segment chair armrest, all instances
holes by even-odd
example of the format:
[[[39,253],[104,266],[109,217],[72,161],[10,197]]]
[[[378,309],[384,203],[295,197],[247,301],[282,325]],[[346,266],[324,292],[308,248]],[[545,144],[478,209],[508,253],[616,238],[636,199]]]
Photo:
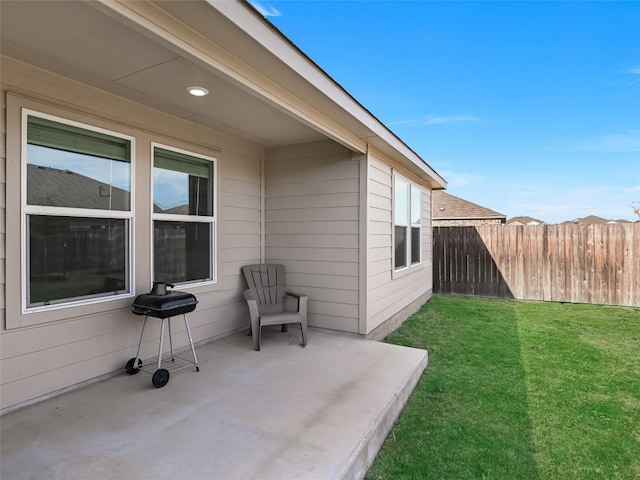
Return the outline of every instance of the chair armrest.
[[[255,301],[256,300],[254,296],[251,294],[251,290],[248,289],[243,292],[243,296],[246,301],[253,300]]]
[[[253,319],[259,317],[259,313],[258,308],[257,301],[253,295],[252,295],[250,290],[245,290],[243,293],[244,298],[247,302],[249,309],[250,313],[250,317]]]
[[[288,290],[289,289],[285,289],[285,296],[287,296],[295,299],[298,300],[298,306],[297,310],[301,313],[303,313],[306,315],[308,296],[306,295],[298,294]]]
[[[286,288],[284,290],[286,296],[289,296],[294,298],[299,299],[303,297],[309,297],[306,295],[300,294],[293,292]]]

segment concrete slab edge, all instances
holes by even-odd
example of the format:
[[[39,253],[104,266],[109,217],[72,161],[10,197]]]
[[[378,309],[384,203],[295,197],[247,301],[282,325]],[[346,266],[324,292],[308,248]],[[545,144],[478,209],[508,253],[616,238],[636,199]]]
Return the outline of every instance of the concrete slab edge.
[[[408,318],[419,310],[426,303],[432,298],[433,294],[431,289],[422,294],[416,299],[381,324],[365,336],[366,340],[382,341],[389,335],[400,327]]]
[[[408,375],[399,392],[393,397],[380,415],[370,424],[370,430],[356,447],[342,474],[337,478],[341,480],[362,480],[373,463],[378,453],[419,381],[428,364],[428,353],[425,349],[415,369]]]

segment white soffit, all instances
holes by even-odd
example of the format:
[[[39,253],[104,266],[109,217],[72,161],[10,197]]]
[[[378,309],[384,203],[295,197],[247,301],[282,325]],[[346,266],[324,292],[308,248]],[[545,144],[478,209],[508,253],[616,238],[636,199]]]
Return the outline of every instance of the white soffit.
[[[267,147],[309,142],[329,137],[356,151],[365,153],[370,145],[421,176],[427,177],[433,188],[444,188],[445,181],[415,153],[247,3],[239,0],[225,1],[150,1],[105,0],[85,2],[49,1],[4,2],[0,0],[0,46],[3,54],[177,116],[256,142]],[[201,85],[211,92],[206,97],[194,98],[184,91],[188,85]]]
[[[326,136],[278,108],[226,79],[212,69],[208,70],[185,56],[179,48],[173,48],[135,23],[117,14],[109,15],[112,11],[95,2],[34,1],[12,2],[0,1],[0,50],[2,54],[34,66],[59,74],[176,116],[196,122],[235,136],[247,139],[268,147],[320,140]],[[187,94],[186,87],[203,81],[212,94],[197,99]]]

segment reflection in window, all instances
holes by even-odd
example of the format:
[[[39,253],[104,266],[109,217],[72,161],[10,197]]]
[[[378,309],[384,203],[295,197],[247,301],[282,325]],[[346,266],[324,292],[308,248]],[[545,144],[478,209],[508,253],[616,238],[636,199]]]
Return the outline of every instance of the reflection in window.
[[[130,158],[130,141],[124,139],[29,115],[27,129],[27,204],[32,205],[75,208],[128,211],[130,207],[131,177]]]
[[[154,154],[154,212],[185,215],[212,216],[213,206],[211,186],[213,181],[213,161],[192,157],[187,155],[155,147]]]
[[[412,226],[411,229],[411,263],[414,264],[420,263],[421,259],[421,228]]]
[[[421,192],[413,185],[411,185],[411,204],[410,208],[411,212],[411,264],[414,265],[421,262],[421,214],[422,216],[421,207]]]
[[[398,175],[394,176],[394,217],[394,268],[398,270],[409,266],[409,260],[413,266],[421,263],[421,252],[422,248],[421,239],[421,191],[414,185],[410,183]]]
[[[398,269],[407,266],[407,240],[406,235],[407,227],[403,226],[395,226],[394,230],[395,232],[395,268]]]
[[[95,218],[82,218],[59,216],[30,215],[28,227],[29,280],[28,303],[31,307],[58,303],[62,300],[74,300],[128,291],[127,258],[127,246],[128,240],[127,221],[123,219]]]
[[[154,147],[153,187],[154,237],[154,276],[152,280],[178,284],[214,280],[213,259],[215,231],[214,204],[214,163],[213,159],[199,157],[170,149]]]
[[[173,283],[179,283],[210,280],[210,263],[211,225],[207,223],[199,223],[154,221],[154,281]]]
[[[28,274],[26,289],[26,307],[30,308],[94,298],[131,293],[129,256],[131,209],[131,140],[106,133],[30,114],[25,110],[27,133],[23,148],[26,153],[26,193],[22,206],[25,217],[26,233],[24,240],[26,270]],[[91,217],[86,216],[87,209],[94,210]]]
[[[411,208],[410,206],[411,214],[411,225],[421,224],[421,192],[417,188],[412,185],[411,188]]]
[[[408,237],[407,233],[409,220],[409,184],[397,175],[394,180],[394,236],[395,240],[394,263],[395,269],[400,269],[407,266],[407,257]]]

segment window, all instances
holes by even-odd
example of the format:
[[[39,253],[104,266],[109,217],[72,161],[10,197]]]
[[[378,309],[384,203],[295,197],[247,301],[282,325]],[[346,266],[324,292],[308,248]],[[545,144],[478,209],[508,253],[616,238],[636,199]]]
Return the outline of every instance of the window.
[[[416,186],[412,185],[410,186],[411,198],[410,208],[411,216],[411,264],[414,265],[421,263],[421,191]]]
[[[131,161],[132,139],[99,129],[23,109],[24,153],[23,171],[26,185],[23,189],[23,223],[25,243],[23,258],[25,275],[24,304],[29,309],[131,293],[131,189],[132,167]]]
[[[153,281],[165,282],[179,284],[215,281],[214,257],[215,247],[214,242],[215,236],[215,159],[194,154],[167,147],[153,146],[154,165],[153,175]]]
[[[398,175],[394,175],[394,264],[395,270],[400,270],[411,265],[421,264],[421,192],[417,187]]]

